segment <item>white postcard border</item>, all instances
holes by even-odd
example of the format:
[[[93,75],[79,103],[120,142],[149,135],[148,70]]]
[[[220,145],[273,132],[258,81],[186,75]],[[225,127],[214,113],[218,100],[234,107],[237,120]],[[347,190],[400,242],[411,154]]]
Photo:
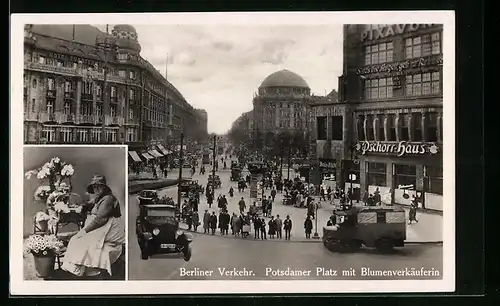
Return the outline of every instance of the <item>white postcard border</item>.
[[[11,132],[10,151],[11,155],[10,214],[10,292],[13,295],[92,295],[173,294],[290,293],[378,293],[401,292],[450,292],[455,290],[455,115],[455,15],[453,11],[369,11],[364,12],[341,12],[231,13],[117,14],[11,14],[11,104]],[[444,184],[443,207],[443,280],[303,280],[283,281],[279,280],[261,281],[122,281],[77,281],[65,282],[27,281],[23,280],[22,234],[23,196],[20,191],[23,185],[23,134],[22,86],[23,82],[23,41],[24,24],[149,24],[226,24],[237,25],[260,24],[301,24],[305,25],[324,24],[379,24],[384,23],[439,23],[444,25],[443,36],[444,78],[443,87],[444,129],[443,154]],[[128,209],[126,209],[126,229],[128,233]],[[125,272],[128,277],[128,264]],[[128,251],[126,257],[128,263]]]

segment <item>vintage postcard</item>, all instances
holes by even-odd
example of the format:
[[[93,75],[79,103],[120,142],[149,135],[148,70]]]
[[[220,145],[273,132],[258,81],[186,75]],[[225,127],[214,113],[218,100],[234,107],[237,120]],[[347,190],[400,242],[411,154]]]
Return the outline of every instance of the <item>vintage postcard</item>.
[[[12,69],[11,134],[13,154],[11,180],[12,202],[24,204],[11,207],[11,294],[41,295],[114,294],[333,293],[448,292],[455,290],[455,121],[455,17],[452,11],[265,13],[12,15]],[[78,286],[59,286],[55,280],[78,282]]]

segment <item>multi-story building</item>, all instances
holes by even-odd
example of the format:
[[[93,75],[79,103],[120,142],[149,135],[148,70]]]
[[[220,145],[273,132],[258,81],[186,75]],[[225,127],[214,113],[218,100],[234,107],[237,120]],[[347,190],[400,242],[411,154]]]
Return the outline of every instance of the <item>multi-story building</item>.
[[[206,121],[184,98],[179,91],[146,60],[140,56],[141,48],[136,30],[131,25],[115,25],[110,36],[89,25],[27,25],[25,29],[24,54],[24,135],[25,143],[101,143],[104,130],[105,143],[123,143],[133,147],[144,147],[154,143],[162,143],[167,144],[184,130],[186,134],[200,135],[198,125]],[[109,48],[106,52],[96,44],[106,42]],[[107,64],[106,75],[104,68]]]
[[[378,188],[385,203],[410,204],[412,194],[419,196],[422,205],[427,208],[442,210],[443,176],[442,146],[443,136],[442,120],[443,116],[442,25],[432,24],[389,24],[385,25],[344,25],[343,75],[339,79],[339,103],[317,114],[315,122],[318,159],[340,166],[337,182],[348,190],[353,183],[354,193],[362,197],[366,194],[373,194]],[[349,179],[350,174],[355,174],[354,180]]]

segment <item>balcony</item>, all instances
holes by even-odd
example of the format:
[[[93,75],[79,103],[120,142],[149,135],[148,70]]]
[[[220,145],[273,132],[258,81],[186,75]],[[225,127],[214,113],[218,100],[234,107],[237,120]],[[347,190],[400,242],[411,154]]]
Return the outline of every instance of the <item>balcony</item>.
[[[65,92],[64,95],[64,99],[66,99],[73,100],[74,98],[74,93],[72,92]]]
[[[96,116],[92,115],[81,115],[81,114],[77,116],[77,123],[82,124],[96,124],[97,120]]]
[[[81,93],[81,98],[82,100],[93,101],[93,97],[92,94],[85,93]]]
[[[58,119],[58,114],[56,113],[40,112],[39,115],[39,122],[60,122],[56,119]]]
[[[37,63],[31,62],[27,62],[24,66],[25,69],[38,71],[43,72],[47,72],[60,74],[74,77],[76,76],[80,76],[79,70],[75,68],[64,67],[52,65]]]
[[[122,117],[115,116],[111,116],[107,115],[106,117],[105,115],[105,124],[108,125],[120,125],[120,126],[124,124],[124,118]]]
[[[114,96],[110,97],[110,102],[113,103],[117,103],[118,102],[118,98],[115,96],[116,97],[112,97]]]
[[[75,123],[76,121],[76,115],[74,114],[66,114],[62,113],[60,117],[60,123]]]
[[[47,90],[47,95],[46,93],[47,98],[51,98],[55,99],[56,97],[56,90]]]
[[[38,113],[30,112],[25,112],[24,115],[24,120],[27,121],[38,121],[39,115]]]

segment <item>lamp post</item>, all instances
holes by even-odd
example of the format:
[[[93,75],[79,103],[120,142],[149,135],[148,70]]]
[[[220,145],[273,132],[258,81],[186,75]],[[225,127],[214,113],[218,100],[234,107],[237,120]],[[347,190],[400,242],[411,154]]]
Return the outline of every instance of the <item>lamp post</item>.
[[[181,204],[181,185],[182,179],[183,159],[183,141],[184,135],[181,131],[180,137],[180,141],[179,160],[179,174],[178,179],[177,202],[177,208],[180,212]],[[180,219],[180,214],[178,216]]]
[[[313,239],[318,239],[320,238],[318,232],[318,206],[315,202],[314,206],[315,204],[315,232],[313,236]]]
[[[288,150],[288,158],[287,173],[287,180],[291,179],[290,178],[290,166],[291,152],[291,148],[289,145]]]
[[[212,195],[215,195],[215,177],[216,165],[215,167],[216,161],[216,135],[214,135],[213,140],[213,159],[212,176],[212,182],[211,180],[212,188]]]

